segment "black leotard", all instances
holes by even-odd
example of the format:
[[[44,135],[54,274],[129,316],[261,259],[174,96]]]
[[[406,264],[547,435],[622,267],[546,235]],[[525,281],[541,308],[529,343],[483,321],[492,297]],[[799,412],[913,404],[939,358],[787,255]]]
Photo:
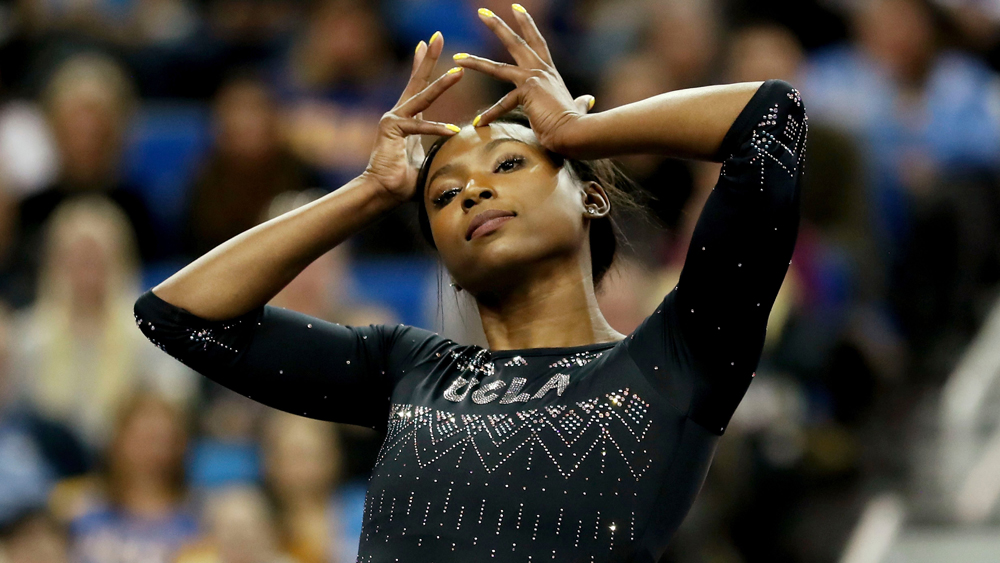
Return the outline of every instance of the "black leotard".
[[[679,283],[641,325],[622,341],[567,347],[495,351],[457,343],[429,330],[407,325],[350,326],[326,322],[281,308],[263,306],[234,319],[211,323],[146,292],[135,304],[136,321],[146,336],[170,354],[216,382],[266,405],[308,417],[372,427],[387,432],[369,484],[358,560],[363,563],[505,561],[655,562],[687,512],[703,482],[718,441],[751,380],[760,357],[769,311],[789,264],[798,229],[799,191],[808,120],[798,92],[785,82],[773,80],[762,85],[728,131],[718,155],[725,165],[698,221]]]

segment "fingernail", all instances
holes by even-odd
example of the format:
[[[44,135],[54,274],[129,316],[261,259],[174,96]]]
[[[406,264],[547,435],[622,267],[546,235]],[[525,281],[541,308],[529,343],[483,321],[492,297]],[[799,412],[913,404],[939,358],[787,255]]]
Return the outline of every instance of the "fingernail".
[[[512,3],[512,8],[516,11],[527,15],[527,11],[521,4],[515,3],[513,5]]]
[[[470,56],[468,53],[457,53],[453,55],[453,60],[459,60],[467,58]]]
[[[417,53],[422,45],[424,45],[424,42],[421,40],[417,45],[415,49],[415,54]]]
[[[445,124],[445,127],[452,131],[456,133],[458,133],[462,130],[457,126],[453,124]]]
[[[449,69],[446,74],[454,74],[460,72],[462,69],[462,67],[454,67],[450,69]]]
[[[593,108],[596,102],[596,98],[592,97],[591,97],[588,103],[588,110]]]
[[[478,11],[479,14],[484,17],[494,17],[495,14],[490,10],[486,8],[479,8]]]
[[[442,38],[442,34],[440,31],[436,31],[431,37],[429,41],[429,44],[433,44],[438,39]]]
[[[481,119],[481,114],[480,114],[476,116],[472,122],[473,127],[479,126],[478,125]]]

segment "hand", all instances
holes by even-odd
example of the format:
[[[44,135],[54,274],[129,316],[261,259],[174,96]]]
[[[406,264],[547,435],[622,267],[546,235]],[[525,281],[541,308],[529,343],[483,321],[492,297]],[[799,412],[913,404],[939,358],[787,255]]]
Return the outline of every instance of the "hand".
[[[457,65],[479,71],[499,79],[512,82],[516,88],[479,116],[473,121],[473,126],[484,126],[519,105],[523,106],[530,119],[532,128],[545,148],[563,154],[572,147],[572,126],[593,107],[594,96],[586,95],[573,99],[560,75],[555,68],[545,40],[541,35],[531,16],[518,4],[512,4],[514,17],[524,37],[517,34],[497,15],[484,7],[479,10],[480,19],[498,36],[515,60],[517,65],[502,63],[464,53],[453,55]]]
[[[374,181],[392,197],[402,203],[412,198],[414,194],[418,169],[424,157],[424,152],[418,134],[448,136],[455,135],[460,129],[455,125],[423,120],[421,112],[426,109],[445,91],[459,81],[463,73],[461,68],[455,67],[429,84],[430,75],[443,49],[443,37],[437,31],[427,45],[421,40],[416,49],[410,79],[396,105],[381,117],[378,127],[378,132],[368,165],[362,176]]]

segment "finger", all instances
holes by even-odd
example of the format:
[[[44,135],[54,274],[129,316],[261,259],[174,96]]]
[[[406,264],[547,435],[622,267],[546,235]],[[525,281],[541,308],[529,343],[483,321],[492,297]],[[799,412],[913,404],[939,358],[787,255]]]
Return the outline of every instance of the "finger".
[[[448,71],[424,89],[413,96],[395,109],[396,114],[402,117],[412,117],[426,109],[445,91],[459,81],[464,73],[464,70],[460,67],[454,67]]]
[[[396,121],[396,129],[403,135],[416,135],[420,134],[446,136],[451,136],[459,132],[460,128],[457,125],[445,123],[407,118]]]
[[[577,107],[581,113],[588,113],[593,107],[596,101],[595,97],[591,95],[584,95],[575,99],[574,102]]]
[[[521,4],[515,3],[511,5],[514,13],[514,19],[518,25],[522,36],[528,45],[537,55],[540,59],[549,65],[554,66],[554,64],[546,41],[538,29],[532,17]]]
[[[462,67],[473,69],[501,80],[510,81],[519,87],[529,75],[528,70],[518,66],[494,61],[465,53],[458,53],[453,56],[455,63]]]
[[[515,89],[507,94],[492,106],[488,109],[476,117],[473,121],[473,127],[482,127],[487,125],[494,120],[517,107],[521,102],[521,89]]]
[[[516,33],[498,16],[488,9],[480,8],[478,12],[481,19],[497,36],[511,54],[518,65],[528,68],[542,68],[541,64],[543,62],[538,55],[521,36]]]
[[[427,87],[434,67],[443,49],[443,35],[439,32],[435,32],[428,43],[423,58],[413,73],[408,83],[396,104],[397,107],[417,93]]]
[[[426,54],[427,50],[427,45],[422,39],[416,47],[413,61],[411,71],[411,78],[415,75],[419,66],[421,62],[424,58]]]

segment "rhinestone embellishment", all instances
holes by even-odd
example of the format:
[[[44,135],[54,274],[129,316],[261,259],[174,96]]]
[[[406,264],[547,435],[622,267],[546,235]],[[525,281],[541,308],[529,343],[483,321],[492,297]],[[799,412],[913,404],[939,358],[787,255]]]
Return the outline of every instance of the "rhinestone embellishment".
[[[376,462],[376,468],[386,463],[389,458],[397,459],[404,449],[415,453],[418,466],[424,469],[448,459],[464,459],[469,453],[476,456],[487,473],[496,472],[508,458],[520,451],[533,450],[541,454],[533,457],[549,460],[560,475],[568,479],[580,465],[592,455],[600,458],[617,453],[625,462],[634,480],[639,480],[650,466],[651,460],[646,450],[640,448],[652,421],[647,415],[650,405],[626,388],[602,396],[568,405],[553,405],[506,414],[458,414],[422,406],[406,404],[392,404],[386,436]]]

